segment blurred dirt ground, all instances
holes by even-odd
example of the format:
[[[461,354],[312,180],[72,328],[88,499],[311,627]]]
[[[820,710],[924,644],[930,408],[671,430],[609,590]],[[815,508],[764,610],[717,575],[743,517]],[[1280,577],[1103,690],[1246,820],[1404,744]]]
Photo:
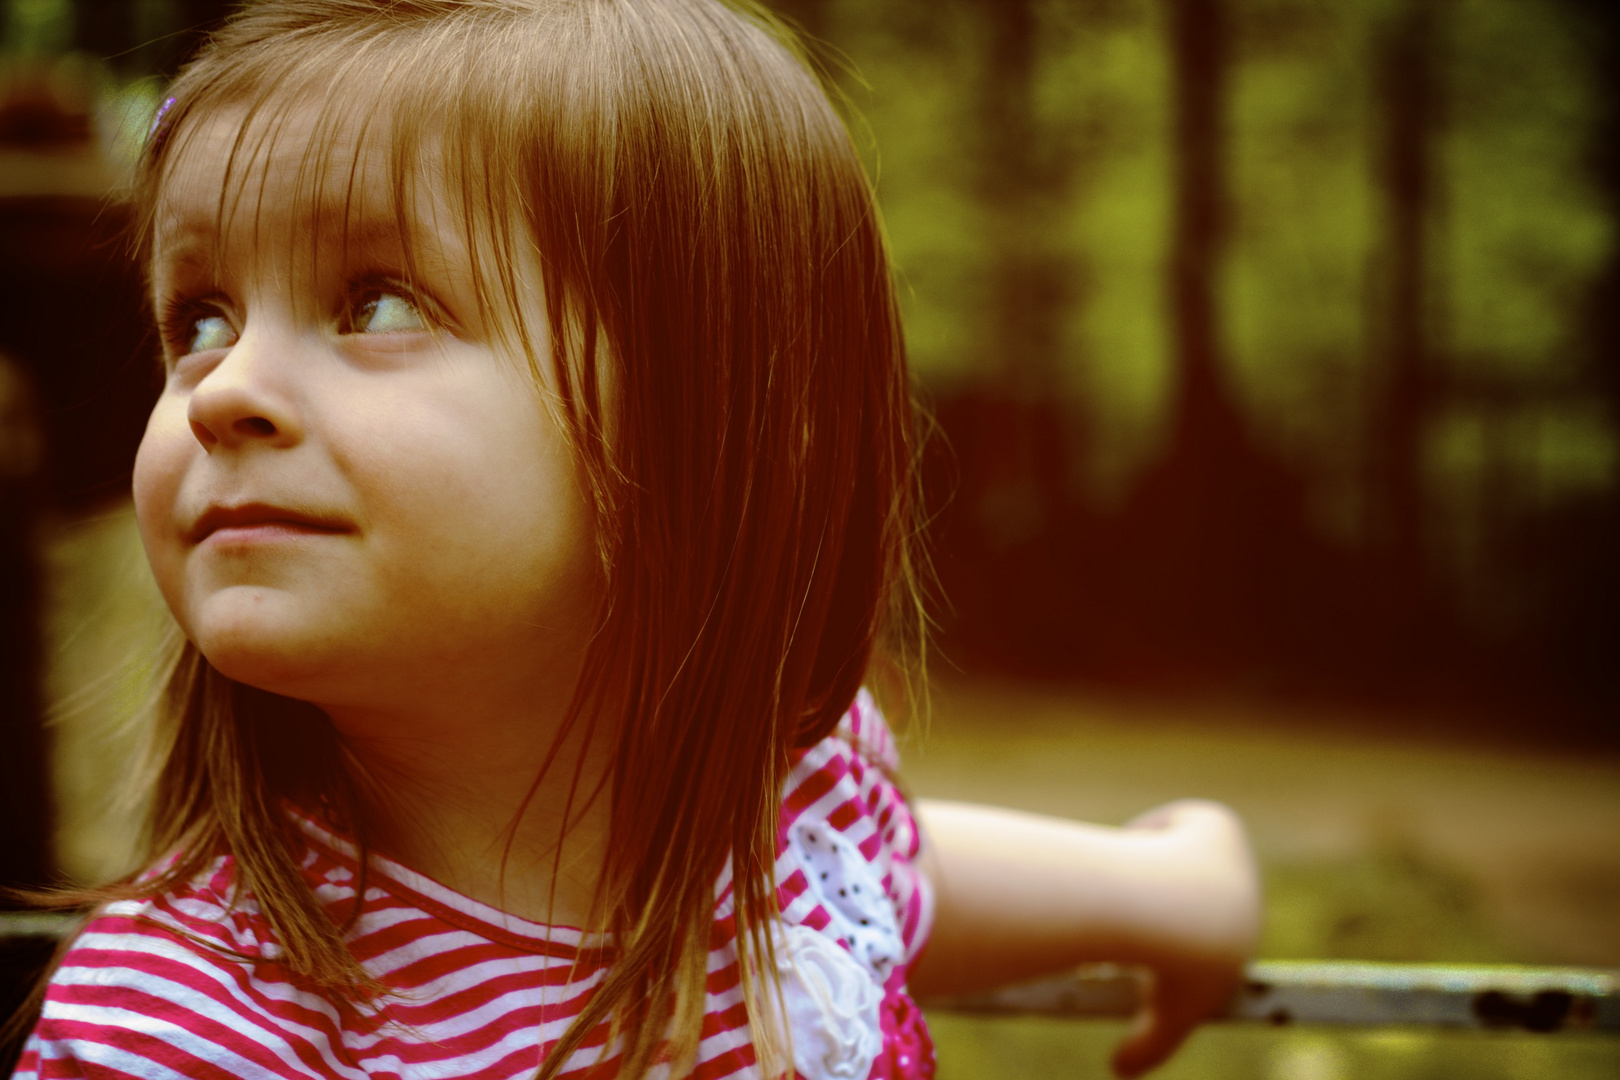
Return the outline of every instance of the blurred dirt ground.
[[[1264,956],[1620,965],[1620,756],[1548,751],[1434,735],[1426,725],[1353,712],[1248,703],[1162,702],[949,676],[935,681],[929,719],[903,730],[906,777],[916,794],[984,802],[1115,824],[1159,803],[1192,795],[1223,800],[1248,820],[1267,881],[1268,903]],[[129,506],[117,503],[96,516],[56,523],[47,531],[49,695],[53,701],[58,854],[65,872],[87,880],[117,872],[133,857],[134,815],[114,794],[129,771],[133,744],[126,725],[148,688],[143,657],[166,621],[145,568]],[[1578,1079],[1620,1076],[1620,1038],[1217,1028],[1206,1029],[1160,1076],[1294,1080],[1569,1077]],[[1119,1025],[935,1017],[942,1078],[1100,1076]]]

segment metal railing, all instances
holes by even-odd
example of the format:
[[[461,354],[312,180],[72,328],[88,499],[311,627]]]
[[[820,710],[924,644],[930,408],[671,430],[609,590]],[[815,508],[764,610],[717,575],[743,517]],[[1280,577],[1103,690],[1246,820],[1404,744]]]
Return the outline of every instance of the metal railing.
[[[1568,1031],[1620,1035],[1620,970],[1564,968],[1271,960],[1249,964],[1244,985],[1219,1020],[1275,1025],[1302,1024],[1520,1030],[1548,1034]],[[1109,965],[1089,965],[1071,973],[968,997],[930,1002],[930,1007],[963,1013],[1074,1018],[1124,1018],[1136,1012],[1146,978],[1140,971]],[[72,932],[79,919],[69,914],[0,912],[0,945],[34,943],[41,947]]]
[[[1273,1024],[1316,1024],[1525,1030],[1538,1033],[1581,1032],[1620,1034],[1620,971],[1572,968],[1272,960],[1249,964],[1244,985],[1219,1020]],[[966,1013],[1084,1018],[1126,1017],[1136,1012],[1145,978],[1139,972],[1110,965],[1090,965],[1075,972],[979,995],[931,1003],[935,1007]]]

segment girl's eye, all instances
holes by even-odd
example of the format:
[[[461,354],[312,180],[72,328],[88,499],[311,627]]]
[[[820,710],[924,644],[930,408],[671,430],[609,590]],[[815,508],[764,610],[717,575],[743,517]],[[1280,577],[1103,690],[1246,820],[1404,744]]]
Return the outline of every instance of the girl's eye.
[[[182,356],[228,348],[236,343],[237,335],[234,328],[225,316],[218,314],[209,314],[192,318],[184,325],[180,343]]]
[[[401,293],[386,291],[373,291],[351,313],[349,333],[395,333],[425,331],[429,328],[427,322],[415,303]]]

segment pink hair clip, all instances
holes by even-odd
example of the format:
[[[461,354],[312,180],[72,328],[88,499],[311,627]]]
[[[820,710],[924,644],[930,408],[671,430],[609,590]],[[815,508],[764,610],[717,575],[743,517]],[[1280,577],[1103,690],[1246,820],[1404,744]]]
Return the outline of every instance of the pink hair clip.
[[[147,140],[149,144],[159,137],[161,127],[171,108],[176,103],[176,97],[171,95],[166,98],[155,113],[147,134]]]

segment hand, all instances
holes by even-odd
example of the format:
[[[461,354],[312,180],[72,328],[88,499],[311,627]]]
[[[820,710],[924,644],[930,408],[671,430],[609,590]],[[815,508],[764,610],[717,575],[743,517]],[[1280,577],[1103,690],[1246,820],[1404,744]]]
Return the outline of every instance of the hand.
[[[1113,1055],[1112,1067],[1118,1077],[1135,1077],[1165,1062],[1198,1023],[1220,1012],[1240,986],[1244,965],[1257,944],[1260,918],[1260,887],[1254,860],[1237,816],[1219,804],[1189,800],[1155,808],[1125,826],[1145,843],[1161,846],[1168,865],[1174,865],[1197,899],[1174,938],[1157,942],[1156,955],[1148,960],[1151,976],[1143,1007]]]
[[[918,806],[928,836],[920,864],[937,895],[932,943],[908,978],[919,997],[958,995],[1022,981],[1085,963],[1102,962],[1147,967],[1154,976],[1140,1016],[1115,1055],[1114,1068],[1123,1076],[1137,1075],[1163,1062],[1198,1022],[1221,1010],[1236,989],[1259,934],[1259,884],[1247,842],[1235,814],[1214,802],[1182,801],[1159,808],[1118,829],[959,803],[923,801]]]

